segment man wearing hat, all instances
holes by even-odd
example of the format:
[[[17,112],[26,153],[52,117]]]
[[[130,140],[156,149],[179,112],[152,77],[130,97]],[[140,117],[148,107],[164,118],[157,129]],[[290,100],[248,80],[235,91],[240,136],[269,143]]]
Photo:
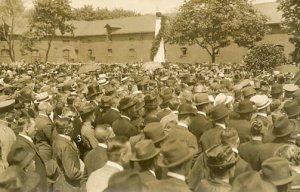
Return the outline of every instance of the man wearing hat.
[[[136,162],[138,163],[141,169],[140,170],[140,175],[142,182],[146,184],[150,182],[157,181],[155,171],[155,165],[156,159],[158,155],[160,152],[159,148],[155,148],[153,141],[148,139],[144,139],[146,140],[142,140],[135,144],[133,151],[132,158],[131,156],[131,161]]]
[[[17,127],[20,131],[20,132],[16,140],[13,144],[10,149],[10,151],[7,157],[7,160],[9,164],[14,164],[14,161],[13,154],[16,154],[16,150],[20,149],[21,148],[25,150],[26,152],[34,154],[35,170],[38,174],[40,177],[40,182],[37,188],[40,191],[47,191],[47,176],[45,164],[42,159],[35,145],[33,140],[35,137],[37,130],[35,126],[36,125],[33,119],[31,119],[28,117],[23,117],[17,120]]]
[[[164,143],[161,148],[161,152],[162,156],[157,162],[158,166],[162,167],[167,169],[167,178],[154,182],[148,184],[150,191],[169,191],[176,192],[191,191],[189,187],[186,183],[186,179],[185,179],[188,174],[191,165],[191,161],[196,152],[195,148],[189,148],[186,142],[181,140],[177,139],[175,140],[169,140]]]
[[[167,88],[163,89],[163,90],[161,94],[162,102],[160,105],[161,110],[157,113],[157,117],[161,120],[164,117],[171,113],[171,109],[169,107],[169,102],[173,97],[173,90],[170,88]]]
[[[118,136],[124,136],[128,138],[129,140],[129,138],[138,134],[138,129],[132,124],[131,119],[132,118],[135,116],[135,106],[137,102],[133,98],[127,97],[124,98],[120,100],[118,109],[120,110],[121,114],[120,118],[119,118],[113,122],[112,126],[113,130],[117,137]]]
[[[229,109],[223,104],[221,104],[216,106],[212,109],[211,116],[213,121],[215,125],[214,128],[210,129],[203,133],[203,134],[200,138],[199,145],[201,151],[205,151],[209,148],[213,146],[213,145],[220,144],[220,137],[222,130],[226,129],[227,125],[226,124],[228,120],[229,116]]]
[[[209,97],[207,93],[196,93],[194,97],[194,104],[197,108],[198,111],[197,112],[196,116],[193,117],[190,125],[189,128],[188,128],[190,132],[194,134],[197,140],[198,142],[200,138],[205,131],[211,128],[213,128],[213,125],[211,121],[207,116],[207,112],[209,111],[211,106],[211,102],[209,101]]]
[[[270,157],[272,157],[275,151],[280,147],[285,144],[289,144],[293,143],[292,140],[291,136],[294,131],[295,131],[296,127],[296,125],[294,121],[289,120],[287,116],[282,116],[277,119],[277,120],[274,125],[274,127],[272,133],[275,138],[271,143],[266,143],[260,146],[258,156],[258,165],[260,166],[262,162]]]
[[[175,97],[173,97],[169,102],[169,107],[171,111],[171,113],[170,113],[161,119],[160,121],[165,129],[169,129],[170,127],[175,126],[178,122],[178,110],[180,103],[179,99]]]
[[[204,179],[199,182],[195,189],[195,191],[202,191],[209,192],[218,191],[227,192],[231,192],[231,184],[230,186],[229,181],[234,175],[234,168],[238,160],[238,154],[234,153],[230,146],[224,145],[216,145],[212,147],[206,152],[207,156],[207,166],[209,167],[211,178],[209,179]]]
[[[243,90],[242,88],[243,97],[244,99],[248,100],[256,94],[256,91],[253,87],[249,86],[247,88],[246,86]]]
[[[285,92],[284,96],[285,96],[284,100],[288,100],[292,98],[293,97],[293,93],[297,91],[299,88],[297,85],[291,84],[285,84],[283,87],[283,88]]]
[[[7,156],[12,146],[16,139],[16,137],[14,131],[10,128],[11,124],[6,120],[7,116],[7,114],[13,110],[15,102],[15,100],[8,100],[0,102],[0,131],[1,151],[1,159],[3,163],[5,168],[8,167]]]
[[[119,110],[118,110],[116,106],[117,106],[117,98],[116,98],[109,96],[103,96],[101,99],[101,105],[102,109],[104,107],[109,109],[105,110],[98,122],[100,121],[102,125],[103,124],[108,124],[112,126],[112,123],[119,118],[120,118],[121,115]]]
[[[289,166],[289,162],[285,159],[280,157],[270,157],[263,162],[261,168],[261,177],[275,186],[276,186],[278,192],[285,192],[289,191],[289,186],[293,181],[295,177],[295,175],[291,170]]]
[[[253,102],[257,110],[252,119],[254,121],[258,121],[262,122],[263,126],[263,131],[264,135],[263,142],[271,142],[274,138],[272,134],[272,127],[273,129],[272,120],[270,116],[269,117],[270,111],[270,105],[272,101],[273,100],[269,99],[266,95],[255,95],[249,100],[252,102]]]
[[[108,160],[103,167],[100,168],[91,173],[91,174],[88,179],[86,185],[86,191],[89,192],[96,192],[103,191],[108,185],[109,178],[114,174],[118,172],[120,172],[124,170],[123,166],[127,164],[128,164],[129,161],[131,156],[131,147],[129,142],[123,137],[116,137],[109,140],[109,141],[107,145],[107,154]]]
[[[152,94],[147,94],[144,99],[145,103],[145,113],[146,111],[145,118],[145,124],[152,122],[159,122],[160,120],[157,115],[158,111],[158,99],[156,95]]]
[[[251,122],[252,115],[256,110],[253,105],[251,101],[247,100],[242,100],[244,101],[239,102],[237,107],[236,110],[236,111],[239,115],[239,119],[235,119],[231,120],[228,122],[228,126],[236,129],[237,130],[239,135],[240,141],[242,143],[246,142],[250,140],[250,135],[251,135],[250,131],[251,125],[250,120]]]
[[[196,137],[188,130],[188,126],[190,125],[192,117],[196,114],[196,112],[192,105],[185,103],[187,104],[182,104],[179,106],[178,115],[178,124],[172,127],[171,127],[169,136],[168,136],[167,140],[170,139],[180,139],[186,141],[189,147],[193,148],[196,150],[198,150],[198,143]]]

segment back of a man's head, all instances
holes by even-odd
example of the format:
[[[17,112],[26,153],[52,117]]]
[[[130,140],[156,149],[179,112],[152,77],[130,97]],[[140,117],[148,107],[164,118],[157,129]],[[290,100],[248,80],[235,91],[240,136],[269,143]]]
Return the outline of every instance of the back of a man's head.
[[[129,162],[129,158],[131,154],[131,151],[130,144],[126,137],[118,136],[115,137],[109,140],[108,141],[107,155],[109,160],[118,163],[127,163],[128,160]]]

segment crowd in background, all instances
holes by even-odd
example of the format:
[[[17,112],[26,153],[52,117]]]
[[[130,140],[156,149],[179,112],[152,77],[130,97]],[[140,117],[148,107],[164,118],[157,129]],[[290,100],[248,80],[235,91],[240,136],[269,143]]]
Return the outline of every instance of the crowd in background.
[[[97,67],[82,64],[70,65],[17,63],[19,64],[0,64],[0,144],[1,148],[0,169],[0,191],[23,192],[38,191],[74,192],[78,191],[97,192],[141,191],[178,192],[190,191],[205,192],[227,191],[246,192],[300,191],[300,119],[300,103],[299,74],[276,71],[247,71],[240,65],[196,64],[166,64],[156,69],[144,69],[142,64],[121,64],[101,65]]]

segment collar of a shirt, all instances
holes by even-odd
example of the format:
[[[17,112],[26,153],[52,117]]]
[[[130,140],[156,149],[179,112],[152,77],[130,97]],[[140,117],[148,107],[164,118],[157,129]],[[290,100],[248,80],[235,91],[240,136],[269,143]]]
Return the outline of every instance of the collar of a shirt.
[[[171,172],[167,172],[167,175],[174,178],[184,181],[185,181],[185,176],[177,173]]]
[[[107,149],[107,145],[104,143],[98,143],[98,146],[102,147],[106,149]]]
[[[117,169],[121,171],[125,170],[124,169],[120,164],[110,161],[106,161],[108,162],[106,164]]]
[[[185,124],[181,122],[178,122],[178,125],[183,127],[188,128],[188,125]]]
[[[265,113],[257,113],[257,115],[265,117],[267,117],[267,114]]]
[[[217,123],[215,124],[223,128],[224,129],[226,129],[226,125],[225,124]]]
[[[125,119],[131,120],[128,116],[122,115],[120,116],[123,118],[127,118]]]
[[[202,115],[207,116],[205,112],[201,111],[198,111],[197,113]]]
[[[116,111],[119,112],[120,112],[117,108],[113,107],[111,107],[111,109]]]
[[[57,134],[60,136],[70,141],[71,141],[71,137],[66,135],[61,134]]]
[[[34,143],[31,137],[28,136],[21,133],[18,134],[32,143]]]

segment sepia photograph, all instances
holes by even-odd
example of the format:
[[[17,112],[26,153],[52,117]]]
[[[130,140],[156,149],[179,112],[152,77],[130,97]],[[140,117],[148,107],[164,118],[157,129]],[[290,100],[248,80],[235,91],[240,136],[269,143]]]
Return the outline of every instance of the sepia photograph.
[[[0,0],[0,192],[300,192],[300,0]]]

